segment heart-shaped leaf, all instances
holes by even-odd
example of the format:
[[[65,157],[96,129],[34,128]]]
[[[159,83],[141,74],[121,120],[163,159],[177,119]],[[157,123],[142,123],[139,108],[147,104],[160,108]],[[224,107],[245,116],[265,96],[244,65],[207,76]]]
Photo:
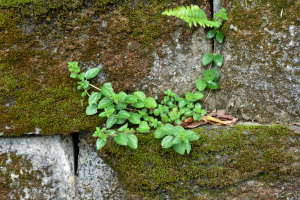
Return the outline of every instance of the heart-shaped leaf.
[[[217,65],[217,66],[221,67],[223,63],[223,56],[219,54],[218,55],[214,55],[213,60]]]
[[[216,35],[216,31],[213,29],[209,31],[207,35],[207,39],[211,39],[212,38]]]
[[[198,79],[196,82],[197,89],[200,91],[204,90],[206,88],[207,84],[206,84],[205,80],[201,79]]]
[[[216,36],[217,41],[220,43],[222,43],[224,38],[224,34],[222,32],[218,32]]]
[[[205,53],[203,57],[202,60],[204,66],[208,64],[213,60],[214,56],[210,53],[206,53],[206,55]]]
[[[213,71],[214,70],[205,70],[203,74],[204,78],[207,83],[209,83],[213,81],[215,77],[215,75]]]

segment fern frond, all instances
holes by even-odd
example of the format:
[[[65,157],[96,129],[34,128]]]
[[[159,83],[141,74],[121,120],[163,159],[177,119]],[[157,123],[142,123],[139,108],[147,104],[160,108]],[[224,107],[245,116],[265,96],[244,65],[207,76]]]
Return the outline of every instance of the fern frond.
[[[184,20],[188,23],[189,23],[190,28],[193,24],[197,27],[197,24],[201,25],[199,26],[207,27],[205,26],[219,28],[221,24],[221,22],[217,21],[209,21],[206,16],[203,10],[202,10],[196,5],[192,5],[189,7],[190,6],[184,7],[179,7],[172,10],[173,9],[167,10],[161,14],[169,16],[174,16]]]

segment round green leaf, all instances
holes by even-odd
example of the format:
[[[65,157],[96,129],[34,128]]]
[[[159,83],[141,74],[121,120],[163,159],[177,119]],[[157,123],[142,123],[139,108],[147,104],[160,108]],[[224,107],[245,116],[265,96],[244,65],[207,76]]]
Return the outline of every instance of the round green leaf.
[[[196,82],[197,89],[200,91],[204,90],[206,88],[207,84],[206,84],[205,80],[201,79],[198,79]]]
[[[212,83],[208,83],[207,87],[211,89],[218,89],[219,87],[219,83],[217,82],[210,82]]]
[[[137,102],[137,98],[135,96],[131,95],[127,95],[125,98],[125,103],[136,103]]]
[[[184,142],[182,142],[178,144],[174,144],[173,147],[176,152],[182,155],[184,155],[185,149],[185,147]]]
[[[144,106],[144,102],[143,102],[139,100],[137,102],[133,104],[133,107],[138,108],[143,108]]]
[[[224,34],[222,32],[218,32],[216,38],[219,43],[222,43],[224,38]]]
[[[143,92],[139,91],[135,91],[137,92],[134,92],[134,96],[141,101],[144,102],[146,98],[146,96]]]
[[[138,138],[133,134],[129,134],[127,135],[128,139],[128,143],[127,143],[129,147],[134,148],[132,149],[137,149],[138,143]]]
[[[112,127],[112,126],[118,122],[118,119],[114,117],[110,117],[112,118],[108,118],[106,122],[106,127],[107,129]]]
[[[194,94],[194,98],[195,100],[199,100],[203,98],[204,96],[200,91],[196,91]]]
[[[92,68],[88,70],[85,75],[85,78],[88,79],[94,78],[100,71],[102,69],[98,68]]]
[[[209,31],[207,35],[207,39],[211,39],[216,35],[216,31],[213,29]]]
[[[144,102],[144,106],[147,108],[153,108],[157,107],[157,104],[154,98],[151,97],[147,98]]]
[[[106,143],[106,140],[102,140],[101,138],[98,138],[96,142],[97,150],[101,149]]]
[[[97,102],[101,97],[101,93],[96,92],[92,92],[92,93],[89,98],[88,101],[89,105],[92,106],[93,104],[97,104]]]
[[[154,136],[156,138],[161,138],[165,136],[166,135],[172,135],[173,133],[174,126],[168,123],[164,125],[159,128],[155,131]]]
[[[186,92],[185,95],[186,100],[188,101],[192,101],[194,98],[194,94],[193,94],[190,92]]]
[[[138,130],[140,133],[144,133],[150,130],[150,128],[147,122],[145,121],[141,121],[143,122],[140,122],[138,129]]]
[[[206,55],[205,53],[202,59],[203,64],[204,66],[208,64],[212,61],[214,56],[210,53],[206,53]]]
[[[214,70],[205,70],[203,74],[204,78],[207,83],[209,83],[213,81],[215,77],[215,75],[213,71]]]
[[[111,97],[112,96],[113,88],[111,86],[107,85],[103,85],[101,88],[101,93],[106,97]]]
[[[173,142],[174,138],[173,136],[167,136],[162,140],[161,144],[163,148],[171,148],[169,147],[173,146]]]
[[[217,82],[219,79],[220,74],[218,70],[219,69],[213,68],[212,68],[214,75],[215,73],[215,77],[213,81],[213,82]]]
[[[118,118],[125,119],[130,117],[131,116],[127,111],[123,110],[121,110],[120,112],[119,110],[118,117]]]
[[[218,55],[214,55],[213,60],[217,65],[217,66],[221,67],[223,62],[223,56],[219,54]]]
[[[128,137],[123,133],[121,132],[115,137],[114,138],[115,142],[121,145],[127,146],[128,141]]]
[[[87,106],[86,111],[86,115],[92,115],[96,114],[98,110],[97,109],[97,104],[93,104],[92,106],[88,105],[90,106]]]
[[[168,122],[169,120],[168,116],[164,115],[166,116],[164,116],[161,118],[162,122]]]
[[[129,114],[131,115],[129,119],[129,121],[133,124],[139,124],[140,123],[140,119],[142,116],[141,115],[136,113],[130,112]]]
[[[111,105],[114,103],[114,100],[109,98],[110,97],[105,97],[101,99],[98,105],[98,109],[102,109]]]

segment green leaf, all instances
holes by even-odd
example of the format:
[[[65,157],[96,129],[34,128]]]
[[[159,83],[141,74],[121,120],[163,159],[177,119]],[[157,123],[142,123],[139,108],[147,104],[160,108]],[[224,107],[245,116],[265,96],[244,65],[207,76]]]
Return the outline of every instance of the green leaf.
[[[188,154],[190,153],[191,149],[191,145],[188,141],[188,143],[183,143],[184,148],[186,149]]]
[[[125,101],[125,99],[127,95],[125,92],[119,92],[117,95],[118,99],[121,101]]]
[[[205,70],[203,74],[204,77],[206,82],[209,83],[213,81],[215,77],[215,73],[214,75],[213,70]]]
[[[145,121],[141,121],[143,122],[140,122],[138,129],[138,130],[140,133],[144,133],[150,130],[150,128],[147,122]]]
[[[108,130],[107,132],[107,136],[108,134],[109,136],[114,134],[116,131],[112,130]]]
[[[118,119],[114,117],[111,117],[107,119],[106,123],[106,127],[107,129],[112,127],[112,126],[118,122]]]
[[[85,75],[85,78],[88,79],[94,78],[100,71],[102,69],[98,68],[92,68],[88,70]]]
[[[69,72],[71,72],[75,69],[72,67],[71,67],[69,68]]]
[[[83,88],[87,90],[89,87],[89,81],[86,81],[82,83]]]
[[[190,130],[185,131],[186,135],[184,136],[190,141],[194,141],[199,139],[200,137],[198,134]]]
[[[101,88],[101,92],[104,96],[109,97],[111,97],[113,92],[113,87],[112,89],[111,83],[105,83]]]
[[[133,124],[139,124],[140,123],[140,119],[142,116],[141,115],[136,113],[130,112],[129,114],[131,115],[129,119],[129,121]]]
[[[199,100],[203,98],[205,96],[199,91],[195,91],[194,95],[194,99],[197,100]]]
[[[222,43],[224,38],[224,34],[222,32],[218,32],[216,38],[219,43]]]
[[[118,120],[117,124],[123,124],[126,120],[127,119],[122,119],[118,118]]]
[[[185,129],[181,126],[176,126],[173,131],[173,135],[176,136],[178,136],[184,133],[185,131]]]
[[[179,119],[177,119],[176,118],[175,123],[180,125],[181,124],[181,120]]]
[[[146,98],[146,96],[143,92],[139,91],[135,91],[137,92],[134,92],[134,96],[139,100],[142,102],[144,102]]]
[[[213,82],[217,82],[219,79],[220,74],[218,70],[219,69],[213,68],[212,68],[214,75],[215,73],[215,77],[213,81]]]
[[[106,143],[106,140],[102,140],[101,138],[98,138],[96,142],[97,150],[101,149]]]
[[[93,104],[97,104],[97,102],[101,97],[101,93],[96,92],[92,92],[92,93],[89,98],[88,101],[89,105],[92,106]]]
[[[71,72],[70,77],[76,79],[77,78],[77,74],[76,73],[72,73]]]
[[[123,110],[121,110],[120,112],[119,110],[118,117],[118,118],[125,119],[130,117],[131,116],[127,111]]]
[[[207,39],[211,39],[216,35],[216,31],[213,29],[209,31],[207,35]]]
[[[206,84],[205,80],[201,79],[198,79],[196,82],[197,89],[200,91],[204,90],[206,88],[207,84]]]
[[[178,144],[182,142],[181,138],[180,137],[176,137],[173,141],[173,145],[176,144]]]
[[[147,108],[153,108],[157,107],[157,104],[154,98],[151,97],[147,98],[144,102],[144,106]]]
[[[206,55],[205,53],[203,57],[202,60],[204,66],[208,64],[213,60],[214,56],[210,53],[206,53]]]
[[[214,55],[213,60],[217,65],[217,66],[221,67],[223,62],[223,56],[219,54],[218,55]]]
[[[171,148],[169,147],[173,146],[173,142],[174,138],[173,136],[168,136],[164,137],[164,138],[161,143],[162,147],[165,148]]]
[[[135,96],[131,95],[127,95],[125,98],[125,103],[136,103],[137,102],[137,98]]]
[[[106,113],[104,112],[102,112],[98,115],[101,117],[105,117],[106,115]]]
[[[207,87],[211,89],[218,89],[219,87],[219,83],[217,82],[210,82],[212,83],[208,83]]]
[[[77,73],[81,72],[80,71],[80,68],[76,68],[73,70]]]
[[[86,96],[87,93],[86,92],[82,92],[81,95],[82,97]]]
[[[82,73],[77,77],[82,81],[84,81],[85,73],[84,71],[83,73]]]
[[[117,110],[121,110],[126,108],[128,104],[127,103],[119,102],[116,106]]]
[[[182,155],[184,155],[185,149],[185,147],[184,142],[182,142],[178,144],[174,144],[173,147],[176,152]]]
[[[104,134],[102,134],[101,137],[102,140],[106,141],[106,135]]]
[[[126,124],[122,126],[118,129],[117,130],[119,131],[123,131],[127,129],[128,127],[128,123],[126,123]]]
[[[181,98],[180,97],[178,104],[179,108],[183,108],[187,103],[185,99]]]
[[[140,100],[137,101],[137,102],[133,104],[133,107],[138,108],[143,108],[144,107],[144,103]]]
[[[97,113],[98,112],[97,108],[97,104],[93,104],[92,106],[88,105],[90,106],[87,106],[86,111],[86,115],[93,115]]]
[[[127,143],[129,147],[134,148],[132,149],[137,149],[138,143],[138,138],[133,134],[129,134],[127,135],[128,139],[128,143]]]
[[[98,105],[98,109],[102,109],[111,105],[114,103],[114,100],[109,98],[110,97],[105,97],[101,99]]]
[[[169,120],[168,116],[164,115],[166,116],[164,116],[161,118],[162,122],[168,122]]]
[[[155,116],[158,116],[160,113],[159,109],[155,109],[153,113],[154,113]]]
[[[165,136],[166,135],[172,135],[173,133],[174,126],[168,123],[164,125],[157,129],[154,133],[154,137],[157,138],[161,138]]]
[[[190,92],[186,92],[185,97],[187,101],[193,101],[194,97],[194,96],[195,95]]]
[[[121,145],[127,146],[128,141],[128,137],[123,133],[121,132],[115,137],[114,138],[115,142]]]

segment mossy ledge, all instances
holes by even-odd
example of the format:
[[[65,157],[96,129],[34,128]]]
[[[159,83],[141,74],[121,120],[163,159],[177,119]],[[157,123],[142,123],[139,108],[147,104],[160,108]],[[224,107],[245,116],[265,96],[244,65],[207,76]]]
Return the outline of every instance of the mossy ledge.
[[[116,144],[113,140],[109,140],[107,144],[101,149],[99,155],[118,173],[118,177],[124,186],[128,191],[129,199],[162,199],[168,197],[168,199],[221,199],[225,196],[235,197],[247,193],[243,188],[249,189],[246,181],[259,182],[270,191],[279,185],[295,179],[299,179],[300,174],[297,170],[299,159],[299,153],[300,139],[299,134],[292,130],[286,126],[280,125],[265,126],[261,125],[251,126],[239,125],[229,128],[208,126],[204,128],[194,129],[200,136],[200,140],[192,142],[192,151],[188,154],[181,156],[172,149],[163,149],[160,144],[161,139],[154,139],[153,132],[138,135],[139,143],[137,150]],[[264,198],[264,194],[258,190],[249,192],[253,197]],[[85,135],[92,144],[96,143],[91,136]],[[268,195],[273,199],[269,191]]]

